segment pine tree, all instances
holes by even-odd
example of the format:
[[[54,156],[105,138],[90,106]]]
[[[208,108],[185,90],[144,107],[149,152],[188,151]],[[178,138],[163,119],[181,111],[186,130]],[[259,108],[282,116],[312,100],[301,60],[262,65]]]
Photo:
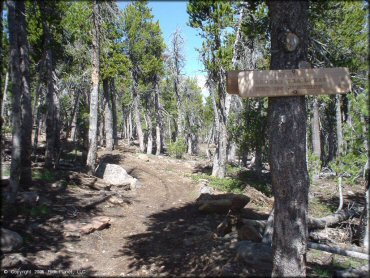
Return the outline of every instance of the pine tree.
[[[92,83],[90,97],[90,106],[89,129],[89,149],[87,158],[87,162],[86,162],[89,174],[93,174],[95,171],[95,166],[97,154],[97,134],[98,112],[98,101],[99,81],[100,77],[99,74],[100,60],[100,56],[99,52],[100,48],[99,36],[100,24],[98,17],[99,17],[99,3],[95,0],[94,0],[93,7],[93,25],[92,54],[92,72],[91,79]]]
[[[229,53],[224,51],[222,41],[226,27],[231,26],[233,19],[233,13],[229,2],[217,1],[208,2],[198,1],[190,1],[187,7],[187,11],[190,17],[189,20],[190,26],[200,29],[201,35],[205,40],[203,44],[202,54],[204,65],[208,73],[208,86],[213,97],[217,140],[216,151],[214,155],[212,175],[218,177],[224,177],[226,172],[228,137],[226,125],[227,123],[227,116],[225,102],[226,95],[225,84],[225,60],[231,60],[224,57]]]

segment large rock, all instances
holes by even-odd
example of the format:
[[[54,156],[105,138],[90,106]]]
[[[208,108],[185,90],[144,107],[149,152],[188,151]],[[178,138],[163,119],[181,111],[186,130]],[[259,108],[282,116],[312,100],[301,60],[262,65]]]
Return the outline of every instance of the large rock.
[[[212,195],[212,194],[205,193],[200,195],[196,202],[199,206],[199,210],[203,212],[210,213],[226,213],[230,210],[235,212],[239,211],[249,203],[250,198],[242,194],[235,194],[231,193],[223,194]]]
[[[128,175],[128,174],[125,169],[118,165],[114,164],[112,164],[102,163],[102,165],[101,163],[96,171],[96,176],[104,180],[104,181],[113,185],[116,185],[129,184],[132,177]]]
[[[239,260],[246,264],[247,267],[253,272],[257,273],[262,276],[271,276],[272,266],[272,248],[269,244],[261,243],[257,243],[249,241],[239,241],[236,246],[236,255]]]
[[[21,236],[17,233],[13,231],[3,228],[1,228],[1,251],[5,253],[8,252],[12,252],[18,249],[22,246],[23,242],[23,240]]]
[[[117,187],[120,187],[125,188],[129,187],[131,190],[136,189],[141,187],[141,185],[137,179],[129,175],[124,168],[118,165],[114,164],[102,163],[102,165],[101,163],[96,171],[96,176],[102,179],[105,183],[113,185]]]

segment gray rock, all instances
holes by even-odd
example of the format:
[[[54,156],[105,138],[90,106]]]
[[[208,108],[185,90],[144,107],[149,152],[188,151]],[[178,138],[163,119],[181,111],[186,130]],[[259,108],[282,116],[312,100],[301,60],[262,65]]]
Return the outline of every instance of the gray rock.
[[[132,177],[128,175],[125,169],[118,165],[114,164],[101,163],[98,167],[96,171],[96,176],[103,179],[105,182],[114,185],[120,185],[130,183]]]
[[[261,243],[257,243],[249,241],[241,241],[236,244],[236,254],[237,258],[244,262],[244,263],[252,268],[263,270],[268,274],[271,274],[272,268],[272,248],[270,244]]]
[[[18,267],[22,265],[28,265],[29,263],[29,262],[22,254],[18,253],[15,253],[11,254],[5,254],[3,259],[1,260],[1,264],[2,268],[11,268]]]
[[[131,178],[130,187],[131,190],[137,189],[142,187],[141,183],[135,178]]]
[[[22,246],[23,242],[23,240],[21,236],[17,233],[13,231],[3,228],[1,228],[1,251],[5,253],[8,252],[12,252],[18,249]]]
[[[213,194],[214,191],[213,188],[209,187],[208,185],[203,183],[200,188],[200,193],[203,194]]]

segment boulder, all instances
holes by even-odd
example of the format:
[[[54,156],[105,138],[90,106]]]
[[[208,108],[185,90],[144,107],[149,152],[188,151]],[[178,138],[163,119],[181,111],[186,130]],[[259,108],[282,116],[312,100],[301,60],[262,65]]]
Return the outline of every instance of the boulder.
[[[119,185],[130,184],[131,182],[132,177],[127,173],[125,169],[120,166],[115,164],[101,163],[98,167],[96,171],[96,176],[104,180],[106,183],[114,185]]]
[[[200,195],[196,202],[199,206],[199,210],[203,212],[210,213],[226,213],[230,210],[235,212],[239,211],[249,203],[250,198],[244,195],[240,194],[235,194],[231,193],[223,194],[212,195],[212,194],[205,193]]]
[[[18,249],[22,246],[23,242],[23,238],[17,233],[13,231],[3,228],[1,228],[1,251],[5,253],[8,252],[12,252]]]

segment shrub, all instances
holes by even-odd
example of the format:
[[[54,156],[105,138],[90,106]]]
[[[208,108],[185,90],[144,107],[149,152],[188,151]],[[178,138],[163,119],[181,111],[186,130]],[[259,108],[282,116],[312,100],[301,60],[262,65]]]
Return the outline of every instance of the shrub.
[[[168,144],[168,151],[170,156],[175,157],[179,159],[182,158],[187,149],[187,147],[184,139],[179,139],[175,142],[172,142]]]

